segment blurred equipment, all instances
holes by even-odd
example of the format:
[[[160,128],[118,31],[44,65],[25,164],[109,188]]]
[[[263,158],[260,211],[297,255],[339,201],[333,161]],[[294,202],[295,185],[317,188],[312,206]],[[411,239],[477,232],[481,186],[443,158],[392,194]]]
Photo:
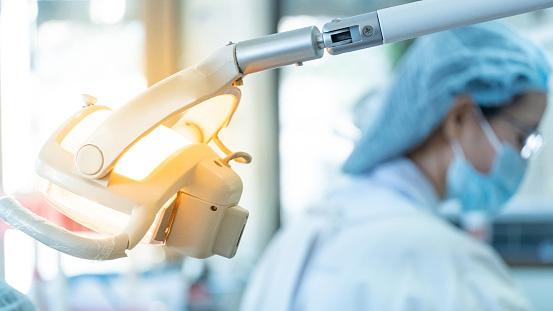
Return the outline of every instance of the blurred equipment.
[[[36,191],[60,211],[85,226],[111,237],[100,239],[77,236],[33,214],[9,197],[0,200],[0,216],[9,224],[51,247],[77,257],[100,260],[119,258],[139,243],[164,244],[188,256],[203,258],[216,254],[231,258],[235,254],[249,213],[238,206],[242,191],[242,181],[230,167],[231,160],[248,163],[252,158],[244,152],[232,152],[218,139],[218,132],[229,123],[240,99],[239,87],[245,75],[286,65],[321,58],[325,49],[331,54],[338,54],[415,37],[431,33],[553,6],[553,0],[503,1],[457,0],[453,1],[421,1],[327,23],[321,32],[313,26],[227,45],[218,50],[199,64],[171,76],[146,90],[117,111],[95,105],[89,96],[86,107],[68,119],[48,140],[40,153],[36,168],[40,178]],[[223,160],[207,145],[211,140],[227,155]]]
[[[19,310],[20,311],[32,311],[36,310],[31,301],[23,294],[14,289],[4,282],[0,280],[0,310],[5,311]]]

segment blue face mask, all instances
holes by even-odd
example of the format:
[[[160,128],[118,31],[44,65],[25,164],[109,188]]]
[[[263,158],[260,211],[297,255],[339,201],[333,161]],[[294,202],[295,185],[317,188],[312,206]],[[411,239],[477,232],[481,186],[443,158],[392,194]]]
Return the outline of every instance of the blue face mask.
[[[481,116],[479,119],[481,126],[488,139],[494,148],[496,154],[493,163],[491,171],[487,174],[477,171],[473,166],[465,157],[461,145],[456,141],[452,141],[452,148],[455,154],[454,158],[450,164],[447,173],[447,184],[448,196],[459,200],[464,211],[483,211],[491,215],[496,214],[500,209],[515,193],[522,182],[527,165],[527,161],[522,158],[519,151],[515,150],[511,145],[505,142],[501,143],[486,120]]]

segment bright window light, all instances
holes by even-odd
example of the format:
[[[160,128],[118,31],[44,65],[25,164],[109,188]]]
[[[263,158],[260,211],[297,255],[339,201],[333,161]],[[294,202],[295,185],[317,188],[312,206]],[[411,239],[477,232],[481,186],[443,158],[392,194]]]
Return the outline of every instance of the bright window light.
[[[31,111],[30,103],[32,99],[29,90],[31,84],[30,67],[30,36],[31,30],[30,15],[32,7],[29,1],[11,0],[0,2],[1,6],[0,25],[0,37],[2,41],[0,48],[0,73],[2,80],[0,91],[1,111],[2,153],[2,173],[4,192],[13,193],[28,186],[28,181],[34,177],[33,167],[26,164],[32,163],[32,128],[30,119]]]
[[[125,14],[126,6],[125,0],[90,0],[90,15],[91,19],[94,23],[103,24],[115,24],[120,22],[123,18]]]
[[[23,293],[29,293],[32,284],[35,261],[35,241],[30,237],[18,230],[10,229],[5,232],[4,238],[5,264],[5,278],[7,283],[16,289]]]

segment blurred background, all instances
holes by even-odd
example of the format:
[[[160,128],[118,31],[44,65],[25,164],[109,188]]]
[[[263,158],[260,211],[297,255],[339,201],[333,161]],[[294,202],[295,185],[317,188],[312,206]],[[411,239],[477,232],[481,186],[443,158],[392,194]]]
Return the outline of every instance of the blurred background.
[[[287,67],[246,77],[242,89],[243,99],[233,121],[220,135],[235,150],[249,151],[255,159],[251,165],[235,167],[245,183],[241,205],[250,211],[250,219],[235,259],[214,258],[199,260],[184,257],[159,246],[140,246],[127,258],[109,262],[92,262],[61,255],[0,223],[0,275],[12,286],[29,296],[40,310],[236,310],[244,287],[259,256],[277,229],[317,204],[341,177],[340,168],[359,134],[351,116],[356,104],[378,94],[388,83],[398,60],[411,42],[403,42],[338,56],[328,56],[300,67]],[[263,0],[0,0],[0,121],[1,193],[14,195],[31,210],[73,231],[87,230],[59,213],[34,193],[36,178],[34,163],[41,146],[57,126],[81,107],[81,93],[97,96],[99,104],[117,108],[147,87],[176,72],[197,63],[211,52],[227,43],[312,25],[320,27],[333,18],[359,14],[410,1],[388,0]],[[521,191],[493,224],[491,243],[513,270],[514,276],[537,310],[550,310],[553,303],[553,185],[553,143],[549,143],[533,163]],[[553,10],[544,10],[504,20],[542,46],[553,60]],[[553,110],[548,107],[541,131],[553,141]],[[459,223],[457,206],[449,205],[443,208],[444,215],[455,224]],[[365,113],[378,108],[378,100]]]

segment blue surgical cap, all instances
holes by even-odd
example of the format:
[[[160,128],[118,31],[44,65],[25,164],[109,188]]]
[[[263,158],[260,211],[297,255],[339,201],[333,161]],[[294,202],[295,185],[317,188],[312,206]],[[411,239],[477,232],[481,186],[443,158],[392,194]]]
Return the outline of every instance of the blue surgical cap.
[[[424,142],[436,128],[440,126],[451,108],[457,96],[464,94],[471,96],[474,102],[483,107],[493,107],[508,104],[515,96],[530,91],[548,91],[548,77],[551,71],[548,61],[542,52],[536,45],[519,35],[512,29],[498,22],[490,22],[442,32],[424,37],[416,41],[406,54],[399,65],[394,80],[383,97],[380,108],[375,116],[365,116],[372,121],[362,128],[362,134],[353,151],[343,167],[344,172],[351,174],[360,174],[370,170],[381,162],[406,154]]]

